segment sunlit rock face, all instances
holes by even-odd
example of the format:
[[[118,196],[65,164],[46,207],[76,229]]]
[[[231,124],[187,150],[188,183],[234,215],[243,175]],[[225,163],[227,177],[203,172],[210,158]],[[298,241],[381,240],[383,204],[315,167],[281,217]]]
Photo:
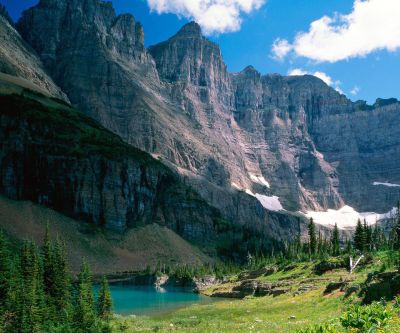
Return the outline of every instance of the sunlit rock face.
[[[66,96],[47,73],[40,59],[31,47],[23,40],[10,21],[7,14],[0,11],[0,37],[1,41],[0,56],[0,73],[6,74],[6,76],[2,75],[2,79],[7,79],[11,80],[10,76],[16,77],[16,82],[37,90],[44,94],[62,99],[67,100]]]
[[[373,106],[352,102],[314,76],[299,76],[261,75],[251,65],[239,73],[228,73],[219,46],[203,37],[197,23],[189,23],[168,40],[146,49],[142,26],[130,15],[117,16],[111,4],[96,0],[76,0],[70,1],[42,0],[37,6],[25,12],[17,26],[23,37],[35,50],[56,82],[68,96],[73,104],[133,145],[162,158],[165,163],[174,168],[211,204],[220,209],[226,217],[239,224],[268,225],[268,213],[257,198],[274,198],[287,211],[321,211],[330,208],[337,209],[347,204],[359,211],[387,212],[400,196],[399,187],[373,186],[374,182],[399,184],[400,135],[400,106],[396,100],[381,100]],[[246,190],[255,195],[245,195]]]

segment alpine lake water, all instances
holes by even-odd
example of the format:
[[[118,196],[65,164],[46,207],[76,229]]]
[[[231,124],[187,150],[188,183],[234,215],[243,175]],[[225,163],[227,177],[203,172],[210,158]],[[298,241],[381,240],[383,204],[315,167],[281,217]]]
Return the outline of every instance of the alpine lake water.
[[[151,286],[141,286],[117,284],[119,285],[110,285],[110,290],[113,302],[113,310],[116,314],[125,315],[156,315],[163,314],[194,304],[204,304],[212,302],[211,298],[200,294],[194,293],[191,289],[179,288],[158,288]],[[96,295],[99,289],[96,285],[95,289]]]

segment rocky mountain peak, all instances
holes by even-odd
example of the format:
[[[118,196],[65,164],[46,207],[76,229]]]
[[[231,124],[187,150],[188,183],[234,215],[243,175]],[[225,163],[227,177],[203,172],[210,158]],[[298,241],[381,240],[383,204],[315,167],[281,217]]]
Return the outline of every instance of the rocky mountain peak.
[[[183,26],[177,33],[174,37],[178,37],[183,38],[181,37],[188,38],[202,38],[202,33],[201,28],[199,24],[193,21]]]
[[[43,94],[59,98],[68,101],[68,99],[45,70],[42,63],[34,51],[21,37],[16,30],[4,8],[0,7],[0,38],[1,42],[0,55],[0,86],[4,84],[10,85],[19,85],[39,92]]]
[[[210,103],[212,99],[221,101],[224,105],[229,105],[231,101],[231,86],[230,77],[223,59],[219,46],[215,43],[202,36],[200,27],[196,22],[191,22],[182,27],[178,33],[166,41],[150,47],[149,51],[155,60],[160,77],[171,83],[189,84],[198,89],[197,94],[203,103]]]
[[[274,196],[281,198],[282,206],[288,210],[316,210],[341,207],[344,202],[358,209],[387,209],[397,194],[398,187],[373,186],[374,182],[400,183],[399,173],[388,174],[386,170],[397,170],[400,157],[398,141],[398,102],[381,100],[374,107],[362,102],[354,103],[315,76],[283,76],[278,74],[262,75],[251,66],[236,74],[229,74],[218,45],[202,36],[200,26],[194,22],[188,23],[176,34],[167,40],[146,50],[143,44],[143,28],[129,15],[117,16],[110,3],[94,0],[42,0],[39,5],[25,12],[18,26],[24,37],[37,52],[55,80],[68,95],[72,103],[129,142],[147,151],[164,157],[179,169],[210,202],[219,206],[226,212],[235,211],[236,205],[231,199],[231,186],[263,195],[269,200]],[[246,210],[246,214],[231,218],[242,221],[258,219],[253,213]],[[376,193],[377,206],[369,206],[365,193]],[[387,136],[388,128],[394,135]],[[366,109],[372,112],[357,112]]]
[[[91,49],[90,52],[96,52],[107,50],[130,61],[146,62],[144,43],[144,33],[141,24],[135,21],[133,15],[127,14],[117,16],[111,3],[98,0],[73,0],[69,1],[51,0],[41,0],[37,6],[31,8],[24,12],[17,26],[21,34],[35,49],[52,72],[58,54],[79,49],[81,54],[87,49]]]

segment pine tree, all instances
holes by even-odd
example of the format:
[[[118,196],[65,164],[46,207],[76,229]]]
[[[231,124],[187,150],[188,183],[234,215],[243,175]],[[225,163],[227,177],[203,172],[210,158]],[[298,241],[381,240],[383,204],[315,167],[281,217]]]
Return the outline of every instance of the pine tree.
[[[400,249],[400,200],[397,204],[397,208],[396,213],[394,219],[394,229],[393,227],[396,237],[393,246],[396,249]]]
[[[70,310],[70,288],[71,288],[67,261],[65,247],[61,242],[62,241],[57,241],[54,246],[54,272],[55,270],[54,279],[54,285],[53,289],[54,297],[54,302],[56,310],[58,314],[58,320],[65,320]]]
[[[347,239],[346,240],[346,253],[350,255],[352,254],[353,250],[353,246],[351,241]]]
[[[65,249],[61,241],[53,242],[51,241],[49,231],[49,226],[47,225],[44,239],[42,252],[43,260],[43,276],[44,288],[46,296],[47,310],[47,319],[61,323],[67,319],[70,308],[70,284],[66,259]]]
[[[393,251],[393,250],[397,248],[398,238],[397,233],[394,227],[390,232],[389,234],[388,245],[389,250]]]
[[[54,250],[53,245],[50,238],[49,230],[49,226],[47,223],[45,234],[42,251],[43,263],[43,277],[44,289],[47,299],[47,303],[50,308],[51,316],[56,312],[54,307],[55,297],[56,299],[55,290],[55,275],[56,273],[54,267]]]
[[[94,332],[96,323],[96,314],[95,309],[93,292],[92,279],[89,267],[85,261],[82,266],[78,278],[78,283],[75,308],[74,315],[74,325],[78,332]]]
[[[101,286],[97,302],[98,315],[100,319],[107,321],[109,321],[111,317],[112,311],[112,301],[111,294],[110,294],[108,282],[105,276],[104,276],[102,280]]]
[[[368,227],[366,220],[364,220],[364,228],[365,246],[365,250],[367,251],[371,251],[372,249],[372,229],[369,225]]]
[[[44,300],[43,286],[41,280],[39,256],[36,248],[33,243],[25,242],[23,246],[20,261],[21,279],[21,283],[18,300],[19,307],[19,318],[20,332],[24,333],[28,333],[42,332]]]
[[[339,230],[336,222],[332,233],[331,242],[332,255],[334,256],[338,256],[340,253],[340,247]]]
[[[324,251],[324,242],[321,232],[321,230],[319,230],[318,236],[317,247],[317,251],[315,251],[319,254],[317,255],[322,255]]]
[[[356,229],[354,235],[354,246],[357,250],[362,251],[364,250],[365,246],[365,238],[364,229],[360,219],[359,219],[357,223]]]
[[[309,250],[311,255],[315,255],[317,248],[317,242],[315,225],[313,219],[311,218],[309,222],[308,228],[309,244]]]

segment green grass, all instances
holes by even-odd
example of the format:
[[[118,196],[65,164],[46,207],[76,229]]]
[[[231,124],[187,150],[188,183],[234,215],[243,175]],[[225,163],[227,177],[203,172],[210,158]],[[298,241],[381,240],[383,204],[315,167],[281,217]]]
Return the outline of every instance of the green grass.
[[[321,325],[333,321],[336,325],[337,332],[341,332],[339,318],[349,305],[360,300],[356,294],[345,299],[344,293],[338,290],[324,296],[324,291],[328,283],[347,279],[352,284],[364,282],[369,272],[379,270],[388,257],[387,252],[381,252],[375,256],[373,261],[367,265],[359,268],[352,276],[344,268],[332,270],[317,276],[314,271],[315,263],[307,262],[290,264],[290,269],[281,266],[277,272],[271,275],[256,278],[264,282],[288,282],[290,286],[290,292],[284,295],[276,297],[249,297],[242,300],[231,300],[221,299],[206,305],[195,305],[171,313],[153,317],[144,316],[134,317],[117,317],[113,322],[113,332],[164,332],[201,333],[256,332],[283,333],[296,332],[301,329],[305,329],[313,325]],[[232,282],[205,290],[205,294],[211,294],[215,290],[229,290],[235,285],[239,284],[236,276],[230,276]],[[396,315],[390,320],[387,332],[400,332],[398,316]],[[296,296],[294,294],[299,287],[306,284],[313,284],[312,289]]]
[[[208,332],[266,332],[277,333],[292,332],[299,328],[306,327],[314,323],[322,323],[330,319],[340,311],[342,307],[340,299],[323,297],[319,289],[297,297],[293,297],[289,295],[273,298],[274,297],[253,298],[242,300],[222,300],[206,305],[192,306],[169,315],[154,317],[123,318],[115,321],[113,325],[115,332],[121,331],[117,328],[122,324],[128,328],[126,332]]]

